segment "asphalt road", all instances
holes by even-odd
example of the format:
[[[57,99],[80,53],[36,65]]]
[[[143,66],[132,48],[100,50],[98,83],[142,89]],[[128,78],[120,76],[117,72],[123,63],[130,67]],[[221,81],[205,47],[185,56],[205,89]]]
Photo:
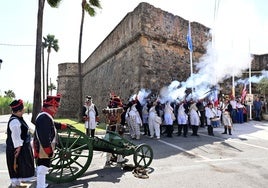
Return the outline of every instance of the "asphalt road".
[[[199,137],[188,136],[187,138],[179,137],[174,134],[173,138],[162,137],[160,140],[152,139],[144,136],[138,141],[132,141],[136,144],[145,143],[151,146],[154,152],[154,159],[149,169],[149,178],[145,179],[135,178],[131,171],[125,171],[121,168],[116,166],[108,168],[104,168],[106,157],[104,152],[95,151],[93,157],[91,164],[86,172],[82,177],[71,183],[59,184],[51,184],[50,187],[61,188],[65,187],[78,188],[135,188],[139,187],[144,188],[164,188],[168,187],[199,188],[221,187],[242,188],[266,188],[268,184],[268,122],[261,122],[251,121],[243,124],[235,124],[232,136],[226,135],[222,135],[223,127],[214,128],[215,136],[208,136],[205,128],[199,128]],[[9,186],[9,179],[5,159],[5,154],[6,124],[9,116],[0,116],[0,177],[1,187],[5,188]],[[28,187],[35,188],[35,182],[28,183]],[[133,164],[132,156],[128,156],[129,164]],[[29,118],[26,114],[25,119]]]

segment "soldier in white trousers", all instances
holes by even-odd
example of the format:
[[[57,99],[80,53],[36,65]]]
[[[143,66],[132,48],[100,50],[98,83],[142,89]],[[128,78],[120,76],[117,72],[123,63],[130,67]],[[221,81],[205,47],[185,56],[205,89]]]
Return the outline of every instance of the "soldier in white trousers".
[[[152,106],[149,109],[149,116],[148,120],[150,132],[151,135],[150,138],[153,138],[155,133],[156,138],[159,139],[160,139],[160,125],[162,122],[162,120],[160,116],[159,115],[159,104],[156,103],[158,102],[153,102]]]
[[[140,128],[142,125],[142,121],[138,111],[136,107],[136,105],[134,102],[131,107],[129,107],[126,113],[126,118],[132,131],[130,132],[131,136],[132,139],[136,139],[139,140],[140,138]]]

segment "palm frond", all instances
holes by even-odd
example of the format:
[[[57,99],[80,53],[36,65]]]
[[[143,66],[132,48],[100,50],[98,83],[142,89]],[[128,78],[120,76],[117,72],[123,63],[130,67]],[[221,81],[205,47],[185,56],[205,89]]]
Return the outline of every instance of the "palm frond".
[[[87,3],[85,6],[84,10],[91,16],[94,17],[96,14],[96,12],[94,8],[93,8]]]
[[[89,0],[89,4],[97,8],[102,8],[100,4],[100,1],[98,0]]]
[[[62,0],[47,0],[47,2],[51,7],[56,8],[58,7],[61,1]]]
[[[51,47],[57,52],[58,52],[59,48],[58,44],[55,44]]]

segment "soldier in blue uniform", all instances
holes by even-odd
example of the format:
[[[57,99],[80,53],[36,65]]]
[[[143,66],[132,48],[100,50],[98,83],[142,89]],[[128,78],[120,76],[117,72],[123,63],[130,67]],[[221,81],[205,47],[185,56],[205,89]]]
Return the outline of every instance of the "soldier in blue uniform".
[[[54,151],[57,140],[56,137],[56,129],[66,129],[68,124],[59,123],[54,121],[53,119],[58,110],[60,99],[60,95],[56,96],[47,96],[43,103],[43,107],[37,117],[35,123],[36,127],[34,135],[34,157],[36,158],[36,162],[37,184],[36,188],[44,188],[49,185],[45,183],[46,179],[46,175],[50,166],[51,162],[50,160],[53,156]]]

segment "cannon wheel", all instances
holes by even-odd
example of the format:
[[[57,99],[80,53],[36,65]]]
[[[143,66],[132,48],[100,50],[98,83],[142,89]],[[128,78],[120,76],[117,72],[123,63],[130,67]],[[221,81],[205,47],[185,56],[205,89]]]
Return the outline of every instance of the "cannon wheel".
[[[136,167],[144,167],[144,168],[148,167],[151,163],[153,159],[153,151],[151,147],[148,145],[146,144],[142,144],[138,146],[135,150],[133,157],[134,163]]]
[[[49,181],[57,183],[61,183],[70,182],[75,180],[81,176],[88,168],[92,160],[93,154],[93,147],[92,140],[88,138],[85,134],[80,131],[76,129],[67,129],[66,131],[58,133],[58,144],[55,150],[55,155],[53,159],[52,158],[52,163],[48,173],[46,177]]]

